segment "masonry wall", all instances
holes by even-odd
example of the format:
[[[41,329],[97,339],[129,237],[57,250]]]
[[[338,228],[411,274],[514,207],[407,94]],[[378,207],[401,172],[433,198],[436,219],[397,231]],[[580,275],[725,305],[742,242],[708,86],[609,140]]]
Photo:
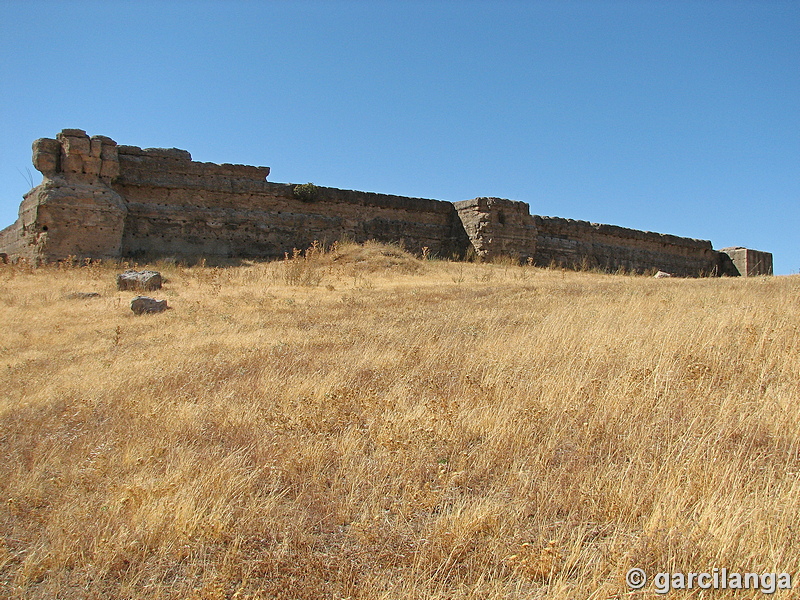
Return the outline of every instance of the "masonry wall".
[[[195,162],[185,149],[150,149],[121,145],[104,136],[89,136],[80,129],[65,129],[53,139],[42,138],[33,143],[33,164],[43,175],[43,182],[25,195],[16,223],[0,232],[0,254],[23,258],[35,264],[69,258],[247,257],[264,258],[281,257],[295,248],[305,249],[315,241],[329,243],[346,237],[360,243],[370,239],[401,244],[410,251],[449,258],[473,254],[483,260],[505,255],[546,267],[553,264],[571,267],[638,272],[661,270],[682,276],[727,275],[771,273],[772,254],[734,247],[730,253],[713,251],[711,242],[566,219],[531,215],[527,203],[484,197],[455,203],[322,187],[300,196],[294,185],[268,182],[269,167]]]
[[[560,218],[530,215],[527,203],[495,198],[476,198],[454,203],[477,256],[487,259],[503,255],[525,260],[530,257],[539,266],[559,265],[574,268],[594,268],[610,271],[622,269],[629,272],[666,271],[676,275],[687,276],[722,275],[720,253],[713,250],[711,242],[707,241]]]
[[[622,269],[629,272],[644,272],[650,270],[660,270],[681,276],[707,276],[719,274],[719,258],[710,241],[687,238],[562,218],[534,216],[537,232],[537,245],[536,264],[542,266],[553,264],[583,268],[597,268],[610,271]]]
[[[25,255],[26,245],[26,241],[21,233],[17,222],[0,231],[0,252],[8,257],[23,257],[29,260]]]
[[[124,200],[108,185],[118,174],[116,142],[103,136],[88,137],[82,130],[65,129],[54,139],[38,139],[33,144],[33,164],[43,175],[43,181],[24,196],[17,221],[0,233],[0,250],[12,256],[23,258],[34,264],[71,257],[119,258],[123,228],[127,210]]]
[[[475,256],[482,259],[490,259],[500,256],[509,256],[522,261],[535,258],[537,249],[537,229],[527,203],[492,197],[481,197],[470,200],[461,201],[454,204],[467,234],[471,242]]]
[[[315,240],[329,243],[345,237],[360,242],[371,239],[399,243],[416,254],[426,246],[431,254],[445,257],[462,256],[469,242],[451,203],[441,201],[317,187],[314,199],[304,200],[296,198],[293,185],[267,182],[268,168],[193,162],[187,152],[176,150],[145,150],[129,146],[119,146],[120,175],[111,186],[126,200],[128,212],[122,243],[122,256],[157,255],[191,255],[237,257],[279,257],[295,248],[304,249]]]
[[[771,253],[740,247],[730,247],[724,248],[719,252],[731,258],[730,259],[732,275],[738,275],[747,277],[773,274],[773,261]]]
[[[419,254],[425,247],[432,256],[462,257],[470,244],[454,206],[448,202],[318,187],[313,198],[298,199],[293,185],[267,182],[268,167],[195,162],[187,151],[175,149],[145,149],[117,144],[104,136],[89,137],[80,129],[63,130],[55,140],[41,139],[33,143],[33,165],[45,175],[42,183],[25,196],[17,222],[0,233],[0,251],[36,262],[61,260],[71,256],[101,258],[179,256],[279,258],[296,248],[305,250],[313,241],[332,242],[345,237],[361,243],[370,239],[399,244]]]

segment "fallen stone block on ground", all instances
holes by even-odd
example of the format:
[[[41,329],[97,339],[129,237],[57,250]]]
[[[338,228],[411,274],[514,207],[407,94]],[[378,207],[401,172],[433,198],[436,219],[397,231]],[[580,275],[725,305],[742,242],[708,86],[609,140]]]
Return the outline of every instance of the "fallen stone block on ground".
[[[166,300],[157,300],[153,298],[144,296],[136,296],[131,302],[131,309],[136,315],[147,314],[153,314],[163,312],[169,308]]]
[[[117,287],[119,291],[132,290],[137,290],[152,291],[161,289],[162,285],[162,277],[160,273],[156,271],[140,271],[129,270],[117,275]]]

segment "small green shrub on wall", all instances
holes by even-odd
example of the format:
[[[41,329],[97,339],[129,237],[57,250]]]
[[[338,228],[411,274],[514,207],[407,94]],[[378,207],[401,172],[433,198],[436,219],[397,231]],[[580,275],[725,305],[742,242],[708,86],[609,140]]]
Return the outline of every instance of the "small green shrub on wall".
[[[296,185],[293,189],[293,193],[294,197],[304,202],[312,202],[318,199],[320,191],[319,187],[310,182],[309,183]]]

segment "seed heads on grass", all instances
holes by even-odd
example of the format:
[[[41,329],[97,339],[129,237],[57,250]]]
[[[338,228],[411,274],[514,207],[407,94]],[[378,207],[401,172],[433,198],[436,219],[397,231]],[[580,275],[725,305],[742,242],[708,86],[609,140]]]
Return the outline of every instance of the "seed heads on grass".
[[[310,247],[303,252],[296,248],[292,249],[291,257],[287,251],[284,255],[282,275],[284,284],[292,286],[316,286],[320,284],[324,273],[320,260],[325,254],[324,248],[315,240]]]
[[[624,597],[624,572],[633,564],[648,569],[699,569],[712,564],[798,572],[797,500],[799,398],[796,377],[800,279],[685,281],[662,303],[666,290],[643,278],[532,269],[537,289],[518,275],[522,267],[487,264],[464,264],[465,284],[453,286],[453,263],[419,260],[386,247],[351,244],[331,253],[303,252],[287,256],[331,278],[337,293],[285,284],[283,260],[225,268],[176,267],[173,289],[177,308],[170,319],[134,319],[112,303],[129,295],[104,293],[106,311],[49,291],[83,289],[94,281],[86,268],[18,270],[13,280],[1,265],[0,390],[0,517],[10,534],[0,541],[0,597],[14,584],[16,597],[197,598],[332,598],[415,598],[419,600]],[[350,286],[359,272],[375,286],[366,293]],[[217,298],[208,293],[216,275],[226,288]],[[98,357],[97,337],[114,345]],[[490,274],[503,285],[481,283]]]

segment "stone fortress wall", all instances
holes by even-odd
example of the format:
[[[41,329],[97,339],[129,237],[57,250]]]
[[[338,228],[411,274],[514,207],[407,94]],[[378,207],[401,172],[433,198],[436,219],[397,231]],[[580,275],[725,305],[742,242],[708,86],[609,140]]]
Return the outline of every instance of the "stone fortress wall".
[[[772,274],[771,254],[739,248],[714,251],[711,242],[580,221],[531,215],[527,203],[497,198],[477,198],[456,203],[330,188],[267,182],[269,167],[193,162],[188,151],[175,149],[150,149],[121,145],[104,136],[89,136],[81,129],[65,129],[53,139],[38,139],[33,144],[33,164],[44,175],[42,183],[24,195],[17,222],[0,232],[0,252],[38,264],[69,258],[135,258],[180,257],[273,258],[311,245],[315,240],[328,243],[345,238],[360,242],[371,239],[400,244],[413,252],[449,258],[509,256],[543,266],[557,265],[637,272],[660,270],[683,276]]]
[[[713,250],[711,242],[614,226],[560,218],[536,216],[537,234],[537,259],[542,265],[551,262],[612,271],[640,271],[643,265],[673,274],[684,276],[733,274],[728,257]]]

